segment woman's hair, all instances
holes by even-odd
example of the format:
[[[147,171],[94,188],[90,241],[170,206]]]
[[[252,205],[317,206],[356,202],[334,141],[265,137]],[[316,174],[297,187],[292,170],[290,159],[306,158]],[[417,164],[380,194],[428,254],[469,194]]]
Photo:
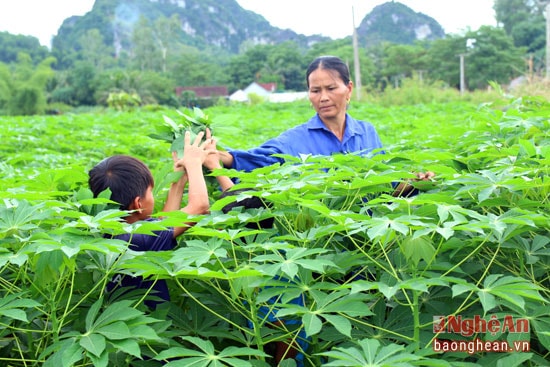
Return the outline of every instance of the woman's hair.
[[[309,88],[309,77],[312,72],[318,69],[322,69],[331,70],[337,72],[342,81],[347,85],[351,81],[349,69],[347,65],[339,58],[335,56],[320,56],[310,63],[307,69],[306,74],[306,83]]]
[[[120,210],[128,210],[133,200],[139,196],[143,197],[146,193],[148,186],[154,186],[154,180],[150,171],[146,165],[136,158],[124,155],[116,155],[105,159],[99,163],[89,171],[89,186],[95,197],[108,188],[111,192],[111,200],[120,203]]]

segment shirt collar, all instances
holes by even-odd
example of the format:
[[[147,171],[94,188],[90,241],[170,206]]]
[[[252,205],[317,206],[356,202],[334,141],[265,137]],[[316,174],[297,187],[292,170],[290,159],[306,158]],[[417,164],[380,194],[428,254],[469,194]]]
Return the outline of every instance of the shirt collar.
[[[358,122],[348,114],[346,112],[346,124],[344,134],[344,141],[348,137],[353,136],[360,133]],[[320,118],[318,114],[317,114],[308,121],[307,126],[308,129],[323,129],[330,132],[330,131],[324,124]]]

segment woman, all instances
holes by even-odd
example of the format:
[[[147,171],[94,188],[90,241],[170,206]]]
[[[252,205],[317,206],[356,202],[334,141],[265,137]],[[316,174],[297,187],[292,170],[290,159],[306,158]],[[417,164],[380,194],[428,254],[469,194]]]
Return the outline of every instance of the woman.
[[[276,163],[282,163],[283,159],[272,155],[277,154],[284,154],[298,157],[303,154],[322,155],[329,155],[337,153],[352,153],[364,156],[382,148],[382,143],[373,125],[367,122],[355,120],[347,112],[353,89],[353,84],[348,67],[340,58],[333,56],[321,56],[314,60],[309,66],[306,73],[306,79],[309,99],[316,113],[308,122],[288,130],[277,137],[266,142],[259,147],[247,151],[233,150],[226,152],[219,152],[219,158],[225,167],[246,171]],[[413,192],[413,187],[405,183],[401,183],[395,187],[394,196],[406,196]],[[434,176],[434,172],[416,173],[417,180],[431,180]]]
[[[306,77],[309,99],[316,113],[308,122],[288,130],[277,137],[266,142],[259,147],[246,151],[233,150],[228,152],[220,152],[220,158],[224,166],[246,171],[284,161],[278,157],[273,157],[273,154],[283,154],[297,156],[302,154],[323,155],[330,155],[336,153],[352,153],[365,155],[383,146],[375,129],[370,123],[356,120],[346,113],[353,90],[353,85],[347,65],[339,57],[329,56],[323,56],[314,60],[309,66],[306,73]]]

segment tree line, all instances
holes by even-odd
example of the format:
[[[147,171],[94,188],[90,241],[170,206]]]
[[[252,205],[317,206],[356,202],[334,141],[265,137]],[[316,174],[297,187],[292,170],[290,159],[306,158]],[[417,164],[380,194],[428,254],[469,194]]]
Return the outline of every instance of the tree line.
[[[310,61],[319,55],[330,54],[338,56],[349,62],[350,70],[355,70],[352,42],[350,38],[316,43],[305,51],[292,41],[271,45],[256,45],[244,42],[238,55],[230,54],[215,48],[204,50],[175,41],[173,36],[180,26],[177,17],[166,18],[162,17],[152,22],[143,18],[133,30],[131,52],[118,52],[113,45],[106,43],[98,29],[91,29],[80,36],[77,47],[69,49],[55,40],[51,52],[32,37],[15,36],[5,32],[0,34],[0,114],[36,114],[62,107],[108,105],[114,100],[136,104],[157,104],[177,107],[188,104],[191,94],[175,95],[176,86],[200,86],[227,85],[230,93],[255,81],[262,83],[276,82],[280,91],[305,91],[305,68]],[[513,79],[530,71],[535,73],[544,69],[545,20],[542,3],[529,0],[496,0],[494,7],[499,27],[483,26],[476,30],[467,30],[460,34],[452,34],[434,41],[418,41],[413,44],[397,44],[385,42],[369,47],[359,46],[359,56],[361,85],[369,91],[382,91],[389,87],[397,87],[406,78],[418,77],[428,83],[437,83],[450,88],[458,88],[460,83],[459,55],[465,55],[466,86],[470,90],[486,88],[491,82],[507,85]]]

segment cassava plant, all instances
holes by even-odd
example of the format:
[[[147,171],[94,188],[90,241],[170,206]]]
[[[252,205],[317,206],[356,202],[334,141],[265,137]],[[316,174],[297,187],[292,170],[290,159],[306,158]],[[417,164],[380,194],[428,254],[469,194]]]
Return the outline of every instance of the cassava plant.
[[[166,112],[77,118],[79,132],[64,115],[47,120],[17,120],[17,128],[5,129],[4,161],[0,165],[3,180],[0,209],[0,364],[11,366],[273,366],[273,347],[281,344],[292,347],[284,352],[280,366],[296,366],[292,349],[300,353],[304,366],[543,366],[550,357],[550,276],[549,154],[550,104],[535,98],[512,99],[506,109],[452,104],[394,108],[391,113],[375,105],[355,106],[355,113],[380,117],[379,135],[388,137],[384,153],[365,158],[350,155],[287,157],[285,164],[262,168],[249,173],[225,169],[213,173],[233,176],[243,192],[219,200],[214,192],[210,214],[192,218],[182,213],[163,213],[161,222],[129,225],[121,220],[125,213],[113,208],[107,196],[93,198],[86,185],[86,171],[101,157],[116,153],[133,154],[150,163],[155,176],[155,195],[161,200],[170,182],[170,147],[177,139],[175,132],[191,127],[185,123],[163,126],[166,139],[143,139],[138,144],[124,133],[131,125],[144,138]],[[172,300],[153,312],[144,307],[142,292],[107,300],[103,289],[116,272],[168,280]],[[172,252],[132,252],[125,242],[105,238],[105,234],[142,233],[190,220],[197,221]],[[254,131],[259,126],[273,127],[274,116],[283,115],[279,107],[257,105],[230,112],[224,106],[210,111],[220,122],[238,121],[223,114],[240,115],[238,131]],[[509,346],[500,352],[437,350],[442,343],[477,341]],[[269,204],[264,208],[221,212],[227,202],[257,196]],[[408,179],[420,192],[411,197],[393,197],[393,183]],[[484,330],[439,324],[460,318],[499,327]],[[248,149],[257,137],[244,141],[226,135],[216,127],[214,131],[237,148]],[[413,172],[430,170],[437,174],[434,182],[415,183]],[[68,144],[61,137],[74,134],[79,144]],[[273,218],[274,227],[262,228],[258,223]],[[296,115],[310,113],[302,106],[296,106]],[[266,316],[275,311],[279,321]]]

